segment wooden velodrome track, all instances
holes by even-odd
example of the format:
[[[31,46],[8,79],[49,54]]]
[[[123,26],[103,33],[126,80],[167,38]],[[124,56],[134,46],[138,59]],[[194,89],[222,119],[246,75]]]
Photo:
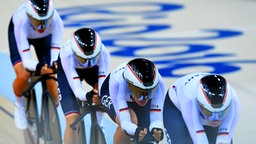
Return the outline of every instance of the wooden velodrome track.
[[[120,63],[130,59],[132,55],[125,56],[119,53],[114,53],[118,48],[131,43],[138,46],[147,45],[155,45],[154,49],[136,51],[135,55],[140,55],[150,56],[155,61],[168,59],[170,57],[174,58],[176,61],[190,57],[199,57],[203,54],[231,54],[227,56],[205,59],[191,59],[191,63],[207,63],[214,62],[226,66],[229,64],[239,69],[228,69],[231,67],[214,67],[227,78],[236,90],[241,99],[241,114],[239,123],[234,134],[234,144],[246,144],[255,142],[256,124],[256,108],[255,69],[256,59],[255,55],[256,51],[256,42],[255,38],[256,32],[256,0],[217,0],[213,1],[209,0],[196,0],[192,1],[188,0],[131,0],[127,1],[111,0],[84,1],[80,0],[55,0],[55,8],[63,10],[61,14],[66,14],[72,12],[79,13],[79,9],[73,7],[78,6],[87,6],[88,9],[82,9],[85,11],[84,15],[78,15],[76,18],[80,20],[93,19],[102,20],[101,27],[106,26],[112,27],[125,26],[119,29],[107,30],[100,32],[103,40],[113,37],[126,38],[127,34],[146,25],[155,26],[159,27],[169,25],[169,29],[154,31],[151,26],[152,31],[133,33],[134,39],[130,37],[131,41],[121,41],[116,41],[117,44],[108,47],[112,54],[111,61],[111,70]],[[0,17],[1,21],[0,26],[0,78],[1,82],[0,87],[0,144],[23,144],[22,132],[15,128],[13,118],[13,112],[14,108],[13,103],[14,98],[11,86],[15,75],[12,68],[9,58],[7,35],[8,24],[12,14],[25,0],[2,0],[0,7],[1,12]],[[188,55],[164,55],[164,53],[177,53],[182,46],[176,43],[189,44],[195,44],[213,46],[212,51],[204,51],[201,53],[188,53]],[[172,74],[185,74],[191,72],[204,72],[213,71],[212,67],[208,67],[200,65],[193,65],[190,67],[185,67],[182,69],[173,69]],[[72,17],[66,17],[64,23],[66,27],[64,37],[65,42],[70,36],[71,32],[82,25],[71,25]],[[165,4],[172,4],[182,6],[180,9],[169,13],[155,6]],[[206,32],[213,31],[221,30],[227,32],[231,32],[231,36],[226,38],[227,34],[221,35],[210,34]],[[166,74],[165,80],[167,87],[176,77]],[[91,21],[83,25],[99,28],[99,23]],[[158,49],[157,45],[167,47],[172,45],[175,49],[166,48],[161,54]],[[157,63],[159,69],[164,68],[166,63]],[[151,10],[156,12],[144,15],[143,11]],[[139,24],[139,26],[134,28],[127,25]],[[157,41],[144,41],[148,38],[152,38]],[[103,10],[109,7],[109,11],[100,11],[101,6]],[[152,54],[161,55],[163,57],[153,57]],[[132,15],[137,12],[144,16]],[[111,139],[111,131],[107,131]],[[95,7],[99,11],[92,11]],[[76,23],[82,24],[82,20]],[[170,41],[165,39],[170,37]],[[119,36],[120,32],[124,35]],[[157,13],[158,10],[163,12]],[[62,8],[70,8],[64,10]]]

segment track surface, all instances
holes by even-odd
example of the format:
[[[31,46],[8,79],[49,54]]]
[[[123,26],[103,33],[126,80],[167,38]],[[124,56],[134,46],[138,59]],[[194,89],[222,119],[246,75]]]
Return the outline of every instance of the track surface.
[[[158,67],[162,70],[167,87],[176,77],[168,75],[163,69],[173,60],[178,63],[172,71],[172,75],[179,74],[181,75],[189,72],[208,71],[216,70],[224,75],[230,82],[236,90],[241,99],[241,115],[240,120],[234,135],[234,144],[243,144],[252,143],[255,139],[256,127],[255,123],[256,119],[256,108],[255,69],[256,63],[255,50],[256,42],[255,38],[256,32],[256,21],[255,17],[256,9],[256,1],[252,0],[217,0],[213,1],[209,0],[160,0],[156,1],[150,0],[131,0],[127,1],[109,0],[86,1],[76,0],[69,1],[55,0],[55,7],[61,11],[62,16],[66,16],[64,22],[66,27],[65,31],[64,40],[66,41],[74,30],[81,26],[89,26],[99,30],[103,40],[108,40],[112,39],[116,43],[112,44],[108,41],[107,46],[111,52],[111,70],[120,63],[137,56],[148,56],[157,62]],[[23,1],[17,0],[6,1],[0,5],[1,12],[0,17],[1,21],[0,26],[0,64],[1,68],[0,73],[0,119],[1,123],[0,128],[0,144],[6,144],[23,143],[22,132],[15,128],[13,120],[13,112],[14,108],[13,104],[14,98],[12,90],[12,82],[15,76],[9,59],[9,55],[7,37],[7,29],[10,18],[13,13]],[[184,54],[168,55],[163,54],[177,53],[190,44],[201,46],[209,46],[213,48],[199,53],[188,52]],[[184,64],[199,63],[210,64],[208,63],[228,64],[234,66],[239,69],[227,69],[231,67],[220,67],[216,68],[199,65],[194,65],[178,69],[177,67],[179,62]],[[124,55],[120,53],[113,53],[120,48],[127,48],[128,45],[137,46],[155,46],[151,49],[139,50],[134,53],[129,52]],[[165,11],[158,7],[167,4],[182,6],[174,11]],[[112,131],[116,126],[106,118],[106,121],[109,126],[107,130],[108,138],[111,143],[112,135]],[[199,57],[208,54],[223,54],[212,58],[206,57]],[[222,33],[223,35],[217,35],[224,31],[230,33]],[[71,16],[71,12],[75,12],[75,16]],[[86,22],[80,20],[92,20]],[[62,120],[62,127],[64,124],[64,120]],[[157,29],[162,26],[163,29]],[[154,55],[160,55],[155,58]]]

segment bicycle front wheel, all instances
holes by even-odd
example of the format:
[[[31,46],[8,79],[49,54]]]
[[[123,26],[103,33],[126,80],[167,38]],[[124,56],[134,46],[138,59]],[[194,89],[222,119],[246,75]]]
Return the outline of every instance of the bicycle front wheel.
[[[41,135],[46,144],[62,144],[62,139],[60,125],[59,118],[56,105],[54,100],[50,93],[47,90],[44,95],[43,95],[41,119],[41,124],[43,131]]]
[[[86,138],[85,129],[84,120],[82,120],[77,124],[79,124],[78,129],[78,137],[79,137],[78,141],[80,141],[77,143],[82,144],[86,144]]]
[[[27,97],[26,99],[25,97],[26,112],[26,116],[28,123],[28,128],[23,131],[25,142],[27,144],[37,144],[39,143],[38,126],[38,121],[39,123],[37,104],[36,98],[35,91],[36,90],[32,89]]]
[[[90,144],[107,144],[106,141],[104,134],[101,128],[98,124],[97,122],[93,124],[92,123],[90,134]]]

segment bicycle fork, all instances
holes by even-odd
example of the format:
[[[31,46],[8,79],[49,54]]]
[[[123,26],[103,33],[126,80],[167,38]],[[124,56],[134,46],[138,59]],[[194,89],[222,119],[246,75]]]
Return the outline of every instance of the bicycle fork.
[[[49,109],[48,104],[49,106],[48,99],[47,95],[44,94],[42,98],[43,102],[42,100],[42,109],[40,121],[39,126],[39,137],[47,141],[51,141],[52,139],[51,133],[50,130],[50,125],[49,114],[48,116],[49,112]]]

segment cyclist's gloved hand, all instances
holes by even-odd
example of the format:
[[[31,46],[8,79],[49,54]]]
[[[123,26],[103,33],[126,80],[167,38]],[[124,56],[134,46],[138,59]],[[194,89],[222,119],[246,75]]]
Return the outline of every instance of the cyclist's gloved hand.
[[[37,76],[41,75],[41,71],[42,67],[43,67],[47,64],[43,62],[39,62],[36,67],[36,71],[35,75]]]
[[[153,137],[156,141],[157,142],[162,141],[160,140],[164,140],[163,139],[164,134],[162,129],[160,128],[153,128],[151,131],[151,133]]]
[[[50,68],[55,72],[57,71],[57,66],[58,68],[57,63],[57,61],[53,61],[53,62]]]
[[[145,128],[137,127],[136,132],[135,130],[134,138],[138,141],[142,141],[147,133],[147,128]]]
[[[86,97],[87,101],[91,103],[92,101],[93,96],[98,93],[95,93],[92,89],[91,91],[86,93]]]

